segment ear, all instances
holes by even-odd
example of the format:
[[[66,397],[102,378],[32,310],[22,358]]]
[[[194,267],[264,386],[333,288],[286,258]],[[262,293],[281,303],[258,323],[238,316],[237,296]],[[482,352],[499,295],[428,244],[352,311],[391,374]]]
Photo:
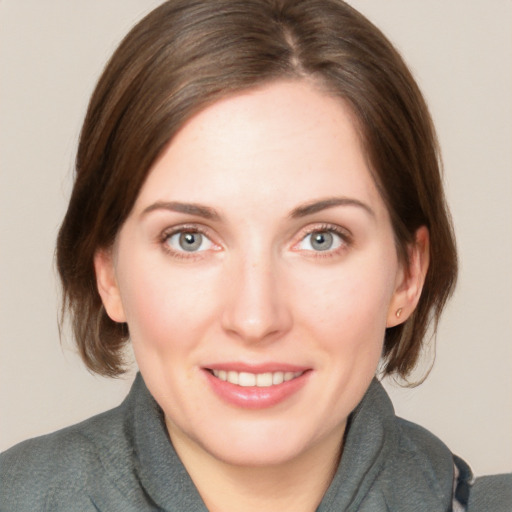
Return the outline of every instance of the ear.
[[[416,231],[415,240],[408,248],[409,263],[407,267],[403,263],[397,275],[395,291],[392,298],[388,312],[387,323],[386,327],[392,327],[400,324],[406,321],[413,312],[417,305],[420,298],[429,264],[429,231],[424,225]]]
[[[115,269],[113,253],[113,249],[98,249],[94,256],[94,263],[97,287],[105,309],[109,317],[115,322],[121,323],[126,322],[126,318],[123,307],[115,273]]]

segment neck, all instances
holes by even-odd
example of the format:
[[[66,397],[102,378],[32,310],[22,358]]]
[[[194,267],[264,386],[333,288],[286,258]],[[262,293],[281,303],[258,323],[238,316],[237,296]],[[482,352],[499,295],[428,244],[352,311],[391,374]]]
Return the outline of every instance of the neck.
[[[229,512],[242,510],[246,512],[276,511],[311,512],[317,509],[335,474],[340,458],[344,426],[292,460],[263,466],[236,465],[225,462],[214,457],[180,431],[175,430],[168,423],[168,429],[175,449],[188,472],[206,506],[210,512]]]

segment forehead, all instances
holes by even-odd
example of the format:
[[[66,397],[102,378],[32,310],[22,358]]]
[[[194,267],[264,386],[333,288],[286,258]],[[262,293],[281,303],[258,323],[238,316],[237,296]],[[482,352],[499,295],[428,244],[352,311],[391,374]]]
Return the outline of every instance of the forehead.
[[[176,135],[152,167],[136,203],[136,209],[143,209],[154,200],[183,200],[203,203],[225,208],[239,203],[248,206],[252,204],[257,208],[270,203],[276,208],[276,201],[285,208],[294,208],[298,202],[335,195],[345,195],[383,206],[371,175],[352,111],[342,100],[331,96],[309,82],[296,81],[275,83],[220,100],[190,119]]]

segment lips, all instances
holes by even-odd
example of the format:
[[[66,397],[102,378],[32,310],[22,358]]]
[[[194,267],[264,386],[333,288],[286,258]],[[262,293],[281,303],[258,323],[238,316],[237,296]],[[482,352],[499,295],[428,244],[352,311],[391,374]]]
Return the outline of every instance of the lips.
[[[259,409],[274,406],[289,399],[298,392],[306,384],[311,370],[288,365],[268,365],[256,368],[243,365],[224,365],[221,367],[205,368],[205,374],[212,390],[221,400],[237,407],[253,409]]]

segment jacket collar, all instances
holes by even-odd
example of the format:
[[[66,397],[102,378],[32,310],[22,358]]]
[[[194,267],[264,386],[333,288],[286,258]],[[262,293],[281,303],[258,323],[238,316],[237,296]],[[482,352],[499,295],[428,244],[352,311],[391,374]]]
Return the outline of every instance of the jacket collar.
[[[342,457],[336,474],[316,512],[403,510],[438,511],[448,510],[451,499],[451,473],[454,469],[451,454],[439,441],[419,427],[408,424],[411,430],[426,438],[425,447],[420,442],[419,455],[414,451],[419,447],[409,440],[404,441],[403,421],[396,418],[392,404],[379,380],[374,379],[359,405],[350,416],[346,433]],[[208,512],[195,486],[176,453],[168,436],[162,411],[148,391],[140,374],[138,374],[126,403],[129,412],[125,422],[132,425],[134,439],[132,440],[136,454],[138,477],[145,491],[160,508],[167,511]],[[430,461],[428,453],[437,450]]]

